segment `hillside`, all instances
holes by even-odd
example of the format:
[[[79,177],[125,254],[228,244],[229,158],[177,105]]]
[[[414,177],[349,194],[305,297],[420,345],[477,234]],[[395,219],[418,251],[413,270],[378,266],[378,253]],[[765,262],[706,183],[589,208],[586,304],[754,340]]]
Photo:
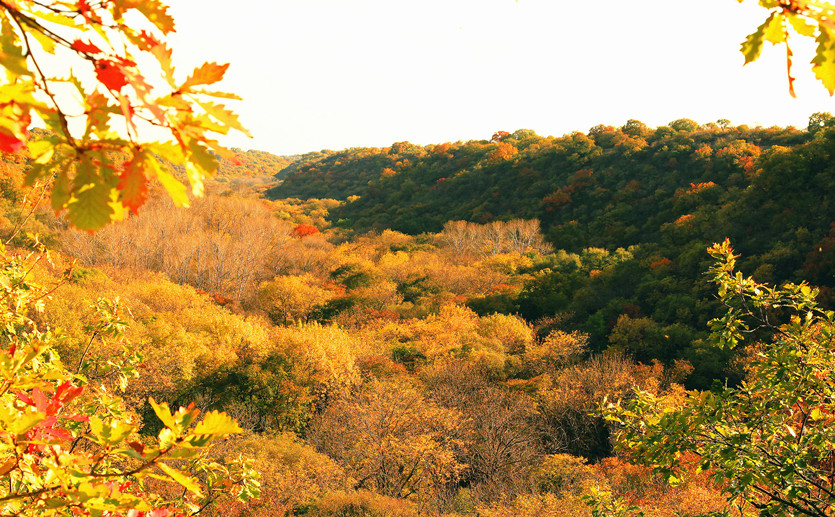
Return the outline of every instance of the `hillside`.
[[[400,142],[388,148],[365,148],[312,154],[299,160],[286,169],[286,180],[266,193],[271,198],[298,197],[357,199],[332,214],[342,225],[356,230],[389,228],[413,234],[440,230],[445,221],[462,219],[481,223],[518,217],[540,219],[546,230],[555,230],[550,239],[556,246],[577,249],[587,246],[621,246],[657,238],[662,224],[677,220],[675,192],[694,184],[714,182],[723,192],[748,187],[753,175],[743,173],[755,158],[775,146],[794,148],[810,139],[808,133],[789,128],[754,128],[710,125],[703,127],[685,118],[654,130],[634,120],[620,128],[598,125],[586,134],[577,132],[560,137],[541,137],[528,130],[496,134],[491,141],[457,142],[420,147]]]
[[[833,262],[832,197],[835,175],[831,157],[835,141],[831,117],[816,113],[806,132],[792,128],[763,128],[710,124],[701,127],[685,118],[653,130],[634,120],[620,128],[597,126],[586,134],[576,132],[559,138],[539,136],[528,130],[496,134],[492,140],[419,147],[402,143],[383,149],[354,149],[311,156],[288,166],[286,181],[268,191],[269,196],[312,196],[346,198],[351,201],[332,210],[329,217],[339,226],[359,231],[389,228],[414,234],[441,231],[448,220],[465,220],[480,223],[518,218],[539,220],[546,238],[555,249],[585,257],[580,263],[553,261],[528,270],[536,275],[521,290],[497,293],[470,300],[468,305],[484,315],[496,311],[524,316],[529,322],[562,314],[563,324],[590,334],[593,348],[599,350],[620,342],[640,360],[686,358],[697,366],[691,382],[702,387],[722,376],[725,361],[704,342],[708,321],[722,311],[702,277],[710,263],[704,249],[728,236],[743,256],[741,267],[762,281],[776,282],[808,280],[822,288],[819,300],[829,307],[835,282],[830,266]],[[620,250],[617,260],[603,258]]]
[[[269,192],[294,196],[267,200],[258,195],[265,183],[259,163],[281,164],[281,158],[237,151],[251,162],[229,163],[190,208],[178,208],[159,191],[134,215],[91,234],[70,229],[60,215],[38,206],[41,189],[20,186],[29,162],[25,153],[2,155],[2,238],[22,227],[11,244],[32,249],[25,232],[38,233],[53,251],[52,261],[32,270],[43,285],[57,285],[37,319],[62,337],[55,347],[66,364],[92,372],[132,357],[144,370],[124,391],[143,440],[161,431],[148,397],[180,406],[196,400],[204,411],[225,411],[237,419],[248,435],[220,446],[219,455],[229,458],[245,453],[263,475],[263,498],[243,504],[220,501],[208,515],[342,515],[359,507],[371,515],[591,515],[582,498],[594,484],[664,517],[729,507],[718,488],[690,466],[690,478],[677,489],[612,446],[618,427],[592,414],[602,399],[633,401],[633,388],[679,405],[685,388],[704,389],[751,379],[757,349],[772,338],[768,329],[758,329],[737,349],[717,347],[707,322],[727,312],[705,274],[714,263],[706,248],[728,235],[743,254],[737,266],[764,282],[808,279],[822,288],[818,300],[831,307],[835,245],[831,205],[835,130],[814,127],[810,130],[705,127],[678,121],[665,129],[596,127],[591,133],[546,139],[525,131],[496,135],[495,141],[312,153],[293,158],[286,181]],[[108,310],[118,315],[125,336],[118,340],[90,336],[91,321]],[[416,236],[386,228],[385,216],[395,225],[408,222]]]

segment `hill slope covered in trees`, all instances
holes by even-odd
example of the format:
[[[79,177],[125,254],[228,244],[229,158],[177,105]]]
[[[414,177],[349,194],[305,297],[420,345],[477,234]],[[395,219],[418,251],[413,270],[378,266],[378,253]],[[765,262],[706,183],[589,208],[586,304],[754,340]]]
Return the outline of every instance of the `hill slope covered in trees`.
[[[383,149],[353,149],[309,155],[287,167],[287,179],[267,192],[269,196],[331,197],[350,200],[329,213],[336,225],[357,231],[390,228],[414,234],[440,231],[449,220],[464,220],[482,223],[519,218],[540,220],[545,237],[555,249],[584,256],[586,261],[542,263],[525,272],[534,274],[521,291],[497,293],[468,301],[469,305],[484,315],[496,311],[519,314],[531,321],[560,314],[568,325],[588,333],[596,350],[621,343],[641,360],[687,358],[704,374],[697,386],[723,375],[720,359],[705,344],[707,321],[721,310],[702,280],[709,263],[704,251],[710,244],[729,237],[743,256],[741,267],[762,281],[776,282],[808,280],[822,288],[820,302],[831,305],[833,278],[832,192],[835,185],[833,118],[827,114],[813,114],[807,129],[733,127],[725,121],[701,126],[685,118],[652,130],[634,119],[620,128],[599,125],[584,134],[577,132],[561,137],[541,137],[529,130],[496,133],[491,140],[424,146],[399,143]]]

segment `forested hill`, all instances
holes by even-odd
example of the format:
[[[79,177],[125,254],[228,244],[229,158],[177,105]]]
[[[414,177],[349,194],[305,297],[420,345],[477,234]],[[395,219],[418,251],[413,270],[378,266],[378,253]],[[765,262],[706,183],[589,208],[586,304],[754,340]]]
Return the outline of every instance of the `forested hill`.
[[[835,147],[835,135],[828,130],[834,119],[826,114],[813,114],[808,129],[731,127],[726,121],[701,126],[686,118],[654,129],[632,119],[624,127],[596,126],[586,134],[576,132],[560,137],[542,137],[529,130],[497,133],[491,140],[439,144],[422,147],[400,142],[388,148],[358,148],[307,154],[285,168],[286,180],[266,192],[271,199],[292,197],[349,199],[348,203],[331,211],[331,219],[341,225],[358,231],[392,229],[412,234],[440,231],[447,220],[464,220],[482,223],[516,218],[539,219],[549,241],[557,248],[575,252],[592,246],[610,249],[648,242],[674,248],[677,256],[697,240],[699,245],[730,237],[747,257],[770,252],[793,260],[776,260],[777,277],[785,278],[804,263],[806,256],[829,233],[835,177],[831,155]]]
[[[272,175],[278,178],[282,178],[284,174],[283,170],[292,162],[292,157],[277,156],[264,151],[252,150],[244,151],[240,149],[234,148],[232,150],[235,156],[233,160],[220,159],[217,174],[223,176],[251,176]]]
[[[621,128],[599,125],[585,134],[577,132],[560,137],[542,137],[529,130],[497,133],[490,141],[456,142],[421,147],[399,142],[388,148],[359,148],[308,154],[284,169],[285,181],[267,193],[271,197],[356,199],[331,213],[340,224],[358,230],[390,228],[412,234],[439,231],[447,220],[483,222],[516,218],[539,218],[557,248],[580,249],[589,246],[617,247],[660,238],[664,224],[699,226],[721,206],[732,212],[745,199],[761,202],[761,194],[778,204],[802,194],[817,195],[826,184],[826,177],[810,178],[827,171],[828,140],[813,141],[813,133],[792,128],[753,128],[711,124],[702,127],[687,118],[653,129],[633,119]],[[752,215],[747,205],[742,213],[725,213],[724,219],[737,229],[749,233],[738,218]],[[758,210],[753,224],[763,222]],[[770,203],[768,217],[777,216]],[[798,169],[796,175],[785,168]]]

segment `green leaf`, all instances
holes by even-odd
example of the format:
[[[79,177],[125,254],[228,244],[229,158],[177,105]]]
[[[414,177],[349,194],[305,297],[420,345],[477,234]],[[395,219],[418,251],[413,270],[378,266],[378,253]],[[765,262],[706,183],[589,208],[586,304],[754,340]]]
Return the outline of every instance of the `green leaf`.
[[[5,15],[0,20],[0,66],[7,69],[9,73],[16,76],[27,77],[32,75],[28,67],[16,33]],[[4,84],[4,89],[8,87]]]
[[[57,174],[53,184],[51,200],[52,209],[57,213],[66,207],[66,205],[70,198],[70,186],[68,177],[66,173],[61,172]]]
[[[213,173],[217,168],[217,159],[210,151],[195,140],[188,141],[187,147],[188,151],[187,158],[190,162],[198,166],[202,171],[200,174],[199,181],[201,181],[205,175]],[[193,183],[199,179],[197,178],[192,178],[190,173],[189,178]]]
[[[776,15],[772,14],[766,20],[756,31],[748,36],[741,46],[741,51],[746,59],[744,65],[754,61],[760,57],[765,36],[765,31]]]
[[[96,230],[108,224],[113,217],[115,212],[111,202],[112,187],[106,179],[99,174],[100,168],[94,165],[89,157],[84,156],[76,165],[76,176],[73,181],[72,196],[67,204],[69,221],[75,226],[83,230]]]

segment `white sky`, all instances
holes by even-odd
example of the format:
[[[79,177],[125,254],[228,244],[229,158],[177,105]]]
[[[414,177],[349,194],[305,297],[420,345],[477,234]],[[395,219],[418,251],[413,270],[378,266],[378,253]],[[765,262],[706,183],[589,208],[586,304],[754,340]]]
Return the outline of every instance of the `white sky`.
[[[813,47],[795,38],[796,100],[788,96],[784,48],[767,45],[760,60],[744,67],[738,44],[764,20],[767,13],[752,0],[740,4],[733,0],[427,0],[171,0],[178,31],[172,39],[175,63],[182,74],[203,61],[232,62],[222,89],[240,94],[245,101],[232,104],[255,139],[236,135],[223,141],[226,145],[285,154],[360,146],[385,146],[405,140],[422,145],[460,140],[487,139],[497,130],[533,129],[541,135],[561,135],[576,130],[584,132],[598,123],[621,125],[632,117],[654,127],[685,116],[704,124],[724,117],[736,124],[806,126],[810,113],[835,110],[831,97],[814,79],[808,65]]]

